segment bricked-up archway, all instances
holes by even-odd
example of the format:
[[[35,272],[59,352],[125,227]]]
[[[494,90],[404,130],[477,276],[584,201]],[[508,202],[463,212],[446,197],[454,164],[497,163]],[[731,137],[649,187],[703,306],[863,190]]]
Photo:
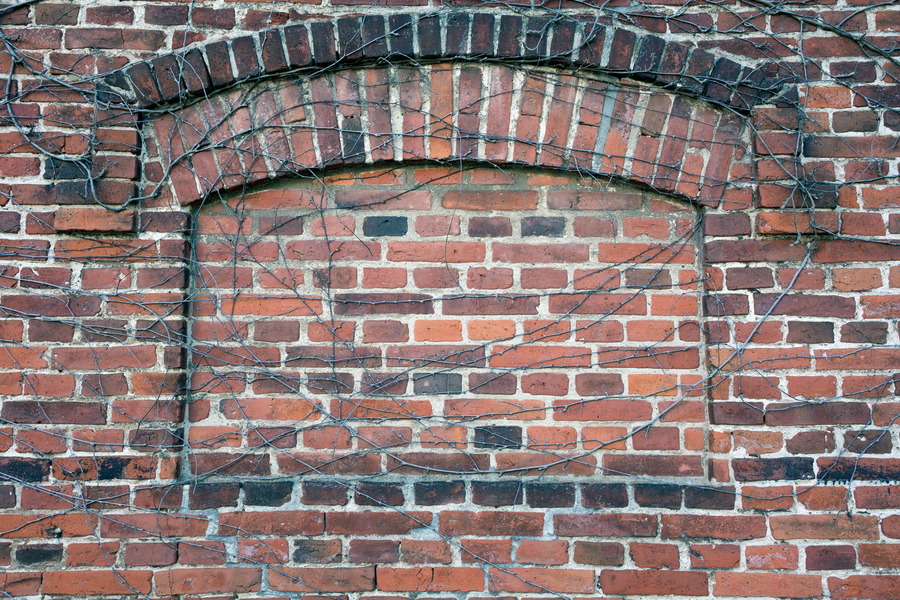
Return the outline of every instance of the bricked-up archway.
[[[356,170],[330,176],[326,181],[296,180],[206,205],[198,214],[195,248],[196,271],[193,302],[194,419],[188,432],[191,472],[196,475],[381,477],[366,489],[395,489],[407,476],[454,477],[537,476],[571,478],[634,474],[703,481],[705,368],[702,364],[698,219],[692,206],[650,191],[543,171],[417,167],[365,172]],[[457,481],[456,499],[471,482]]]

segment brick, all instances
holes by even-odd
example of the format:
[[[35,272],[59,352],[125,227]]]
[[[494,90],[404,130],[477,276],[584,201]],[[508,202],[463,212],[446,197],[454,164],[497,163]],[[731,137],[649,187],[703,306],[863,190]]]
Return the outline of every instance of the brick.
[[[806,598],[812,595],[821,595],[821,578],[815,575],[775,574],[755,573],[718,573],[716,577],[716,583],[713,590],[715,594],[725,596],[756,597],[765,597],[776,595],[780,598]]]
[[[539,513],[502,513],[459,511],[444,511],[439,516],[439,531],[445,535],[488,535],[492,536],[515,535],[529,536],[540,535],[543,529],[543,515]]]
[[[472,489],[473,503],[485,506],[506,506],[520,504],[524,502],[524,485],[518,482],[481,482],[475,481],[472,485]]]
[[[460,567],[426,567],[400,568],[378,567],[378,585],[380,590],[387,591],[436,592],[478,591],[484,588],[484,574],[480,568]]]
[[[821,539],[832,540],[855,539],[875,539],[879,536],[877,518],[868,516],[856,516],[852,518],[844,515],[834,517],[823,515],[787,515],[771,517],[771,524],[772,534],[775,539],[783,540],[798,539]]]
[[[624,548],[622,544],[611,542],[599,542],[577,541],[574,546],[574,561],[579,564],[585,564],[601,566],[621,566],[624,562]]]
[[[806,553],[806,566],[809,571],[820,570],[827,570],[829,571],[847,569],[852,569],[856,567],[856,551],[852,546],[832,545],[826,546],[808,546]]]
[[[628,594],[661,595],[675,594],[685,596],[705,596],[709,590],[707,573],[648,570],[613,570],[605,569],[600,572],[600,586],[605,594]]]
[[[662,534],[663,538],[684,536],[736,540],[752,539],[763,537],[766,533],[766,525],[764,517],[750,516],[736,516],[732,517],[720,516],[688,515],[662,515]]]
[[[516,592],[538,592],[548,589],[558,590],[563,593],[588,593],[593,591],[595,587],[594,574],[593,570],[572,569],[511,568],[509,569],[491,569],[488,573],[488,589],[493,592],[507,591]]]
[[[269,581],[272,589],[280,591],[320,593],[327,592],[349,592],[368,591],[374,589],[374,582],[375,572],[372,566],[360,567],[301,568],[282,567],[271,573]]]
[[[658,528],[657,518],[653,515],[625,514],[566,515],[562,514],[554,516],[554,527],[557,535],[566,536],[582,536],[586,535],[611,537],[616,536],[631,536],[644,537],[655,536]]]
[[[887,575],[853,575],[845,578],[831,577],[827,578],[827,584],[833,598],[844,600],[855,599],[887,600],[898,595],[900,591],[900,576]]]

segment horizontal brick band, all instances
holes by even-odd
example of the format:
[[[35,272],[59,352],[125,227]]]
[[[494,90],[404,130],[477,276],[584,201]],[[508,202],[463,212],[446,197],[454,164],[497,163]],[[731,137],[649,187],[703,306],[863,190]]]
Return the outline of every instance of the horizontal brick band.
[[[359,63],[375,64],[388,59],[394,64],[453,59],[502,60],[509,63],[552,65],[607,73],[617,77],[629,77],[689,94],[738,111],[746,111],[777,94],[783,82],[768,77],[761,71],[680,42],[668,41],[660,37],[596,24],[595,16],[556,19],[459,11],[439,14],[342,17],[269,29],[259,33],[211,43],[185,52],[157,56],[106,76],[104,88],[110,100],[124,98],[143,107],[170,103],[189,96],[206,95],[239,82],[275,76],[303,69],[340,68]]]

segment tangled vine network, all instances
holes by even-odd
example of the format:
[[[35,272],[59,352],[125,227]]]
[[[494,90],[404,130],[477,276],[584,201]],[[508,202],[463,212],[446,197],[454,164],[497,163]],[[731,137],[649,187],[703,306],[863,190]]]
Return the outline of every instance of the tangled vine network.
[[[609,508],[728,510],[802,506],[848,524],[864,505],[854,487],[897,479],[898,300],[900,216],[896,194],[900,90],[895,3],[695,2],[455,2],[421,6],[197,2],[164,4],[26,1],[1,7],[0,209],[0,393],[0,562],[12,566],[0,589],[7,597],[80,593],[156,597],[209,592],[158,574],[153,589],[130,570],[137,566],[230,565],[235,593],[318,594],[334,598],[365,589],[363,566],[338,576],[296,565],[390,563],[459,564],[483,574],[470,588],[442,584],[437,567],[411,591],[481,592],[486,572],[489,591],[571,597],[595,591],[575,574],[562,582],[512,563],[495,537],[544,535],[540,513],[505,513],[484,507],[566,508]],[[110,567],[110,581],[69,592],[59,573],[13,576],[64,556],[69,567]],[[554,514],[555,535],[579,537],[583,514]],[[407,591],[396,569],[377,576],[377,590]],[[571,558],[527,561],[525,541],[517,541],[517,563],[563,565]],[[600,579],[604,593],[620,594],[614,569]]]

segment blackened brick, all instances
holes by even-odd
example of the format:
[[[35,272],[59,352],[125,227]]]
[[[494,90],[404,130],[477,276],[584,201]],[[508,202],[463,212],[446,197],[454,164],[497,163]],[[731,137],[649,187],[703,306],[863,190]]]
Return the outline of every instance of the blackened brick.
[[[363,43],[360,19],[351,17],[345,17],[337,20],[337,29],[341,55],[344,60],[355,60],[362,57],[362,47]]]
[[[293,490],[293,483],[289,481],[261,481],[259,482],[247,482],[243,484],[245,504],[255,506],[281,506],[287,503],[291,498]]]
[[[633,32],[623,29],[616,29],[610,50],[608,69],[618,71],[629,71],[631,67],[632,58],[636,41],[636,36]]]
[[[362,21],[362,33],[363,53],[365,57],[372,58],[383,57],[388,55],[387,43],[384,18],[380,16],[365,16]]]
[[[259,33],[259,40],[263,64],[263,68],[266,73],[275,73],[283,71],[287,69],[287,59],[285,55],[282,36],[280,31],[273,29]]]
[[[312,58],[308,31],[305,25],[294,25],[284,28],[283,33],[287,49],[287,58],[288,68],[295,68],[308,66]]]
[[[518,482],[476,482],[472,482],[473,503],[484,506],[507,506],[521,504],[524,499],[524,487],[522,483]]]
[[[210,77],[213,87],[217,88],[226,86],[235,80],[231,64],[230,51],[227,42],[221,41],[208,44],[205,48]]]
[[[670,84],[676,81],[684,69],[687,56],[690,48],[687,44],[673,43],[668,43],[664,51],[659,68],[659,73],[657,76],[657,81],[662,84]]]
[[[582,500],[582,506],[589,508],[619,508],[627,506],[628,502],[627,487],[623,484],[584,484],[581,486]]]
[[[194,509],[214,508],[218,508],[222,506],[237,506],[238,495],[242,489],[240,483],[199,483],[191,486],[190,495],[190,507]]]
[[[478,56],[491,56],[494,52],[494,15],[479,13],[474,15],[472,24],[471,43],[471,54]]]
[[[728,59],[719,59],[716,63],[712,71],[709,82],[704,92],[705,96],[721,102],[727,102],[738,79],[741,71],[740,65]]]
[[[698,508],[710,510],[729,510],[734,508],[736,495],[733,488],[720,488],[698,487],[689,486],[684,489],[684,504],[685,508]]]
[[[137,95],[138,102],[142,105],[151,105],[161,101],[162,97],[151,69],[148,63],[144,62],[139,62],[128,69],[127,74]]]
[[[475,448],[489,448],[493,449],[516,448],[521,446],[523,432],[522,427],[514,426],[490,426],[486,427],[475,427]]]
[[[529,506],[537,508],[569,507],[574,506],[575,500],[575,488],[574,484],[538,483],[526,484],[526,501]]]
[[[892,450],[892,442],[889,430],[881,430],[876,429],[865,431],[849,431],[844,433],[844,446],[848,452],[870,455],[871,454],[890,454]]]
[[[337,55],[334,31],[331,22],[313,22],[310,27],[313,43],[313,63],[319,65],[329,65],[335,62]]]
[[[21,215],[16,212],[0,212],[0,233],[14,233],[19,232]]]
[[[418,394],[457,394],[462,392],[462,375],[453,373],[435,373],[433,374],[424,375],[414,377],[414,392]]]
[[[595,565],[602,566],[621,566],[624,562],[624,548],[622,544],[609,542],[599,542],[579,541],[575,543],[574,554],[574,561],[579,564]]]
[[[840,331],[840,336],[841,342],[847,343],[864,344],[883,344],[887,343],[888,324],[884,322],[876,322],[853,322],[842,325]]]
[[[62,559],[63,549],[60,545],[36,544],[32,545],[28,545],[18,548],[15,553],[16,563],[23,565],[31,565],[40,563],[58,561]]]
[[[379,540],[358,539],[351,540],[349,550],[349,558],[351,563],[374,563],[379,564],[395,562],[399,559],[399,552],[400,542],[392,540]]]
[[[732,464],[736,481],[760,481],[783,480],[810,479],[814,478],[813,465],[813,458],[786,457],[767,459],[754,458],[744,459],[733,459]]]
[[[17,480],[34,482],[44,480],[49,476],[50,468],[50,464],[48,460],[43,460],[24,458],[0,458],[0,475],[9,480]]]
[[[608,33],[606,28],[589,22],[585,27],[583,34],[582,45],[579,51],[579,61],[592,66],[601,65],[605,40]]]
[[[806,566],[808,570],[831,570],[854,569],[856,566],[856,551],[852,546],[846,545],[823,545],[821,546],[809,546],[806,550]]]
[[[421,482],[415,483],[414,490],[415,500],[416,504],[429,506],[447,504],[461,503],[465,501],[465,485],[463,481],[443,481],[439,482]]]
[[[0,485],[0,508],[10,508],[15,506],[16,500],[15,488],[11,485]]]
[[[550,57],[568,58],[574,48],[576,27],[574,21],[560,21],[555,24],[550,50]]]
[[[413,41],[413,29],[411,16],[406,14],[390,15],[388,23],[389,34],[388,37],[388,42],[391,54],[396,54],[404,56],[412,56],[414,52]]]
[[[679,87],[686,89],[698,94],[702,92],[706,84],[708,76],[715,62],[715,58],[711,53],[694,48],[687,60],[687,64],[682,76],[677,83]]]
[[[192,49],[185,53],[181,58],[181,78],[186,90],[192,93],[196,93],[209,88],[211,83],[209,73],[201,51],[197,49]]]
[[[643,507],[680,509],[682,500],[682,487],[677,485],[667,484],[638,484],[634,486],[634,495],[636,503]]]
[[[262,71],[258,56],[254,38],[250,36],[243,36],[232,40],[231,45],[237,71],[237,78],[242,79],[258,76]]]
[[[145,7],[145,20],[147,24],[172,26],[185,25],[188,21],[189,13],[188,6],[182,5],[149,5]]]
[[[424,58],[434,58],[441,55],[441,26],[439,17],[432,15],[420,17],[417,23],[419,51],[419,57]]]
[[[453,12],[448,17],[445,32],[444,56],[457,56],[464,55],[467,49],[471,17],[470,13]]]
[[[363,232],[365,236],[373,237],[386,236],[403,236],[407,234],[408,230],[408,221],[407,217],[393,217],[379,216],[377,217],[365,217],[363,224]]]
[[[659,69],[659,65],[664,52],[666,43],[662,38],[655,36],[644,36],[642,40],[635,59],[633,69],[637,73],[647,77],[655,77]]]
[[[520,46],[522,22],[521,17],[506,15],[501,17],[498,41],[497,57],[518,57],[520,54]]]
[[[343,505],[347,503],[348,499],[348,490],[347,486],[339,483],[327,482],[304,482],[302,485],[302,501],[304,504],[325,505]]]
[[[155,74],[159,90],[164,100],[176,98],[185,90],[181,77],[181,66],[173,55],[164,55],[154,58],[151,62],[152,67]]]
[[[550,18],[543,16],[538,17],[530,17],[526,20],[523,43],[523,57],[534,58],[541,58],[547,55],[547,51],[548,39],[550,35]]]
[[[356,486],[355,500],[357,504],[361,505],[380,506],[398,506],[404,504],[404,495],[400,486],[396,484],[384,483],[361,483]]]

